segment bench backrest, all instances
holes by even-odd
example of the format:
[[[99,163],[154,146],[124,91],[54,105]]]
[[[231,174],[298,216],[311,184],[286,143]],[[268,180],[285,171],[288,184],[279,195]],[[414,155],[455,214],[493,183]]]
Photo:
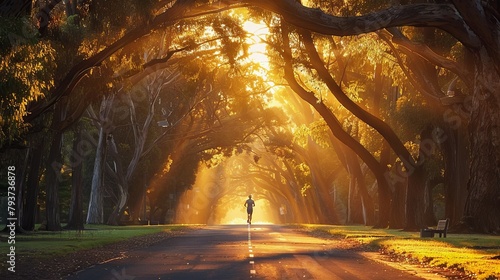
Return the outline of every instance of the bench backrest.
[[[447,230],[448,224],[448,219],[444,220],[439,220],[436,228],[438,230]]]

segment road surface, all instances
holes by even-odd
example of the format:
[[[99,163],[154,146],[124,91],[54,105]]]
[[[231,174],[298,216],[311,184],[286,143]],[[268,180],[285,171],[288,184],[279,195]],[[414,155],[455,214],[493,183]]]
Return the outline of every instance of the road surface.
[[[366,258],[352,250],[346,250],[339,247],[336,241],[312,237],[280,225],[222,225],[220,226],[211,226],[179,236],[167,239],[150,247],[127,252],[123,252],[122,256],[88,268],[69,277],[70,280],[83,279],[97,280],[102,279],[130,280],[149,279],[173,279],[177,280],[190,279],[326,279],[385,279],[423,279]]]

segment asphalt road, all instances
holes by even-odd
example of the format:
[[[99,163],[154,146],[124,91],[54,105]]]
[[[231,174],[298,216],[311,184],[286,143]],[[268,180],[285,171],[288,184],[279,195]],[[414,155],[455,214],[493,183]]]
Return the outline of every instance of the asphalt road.
[[[136,279],[173,279],[177,280],[190,279],[368,279],[423,279],[407,273],[368,259],[354,251],[340,248],[335,240],[326,240],[305,235],[285,227],[274,225],[225,225],[221,226],[211,226],[179,236],[167,239],[150,247],[127,252],[123,252],[122,256],[94,266],[79,272],[67,279],[113,279],[117,280]]]

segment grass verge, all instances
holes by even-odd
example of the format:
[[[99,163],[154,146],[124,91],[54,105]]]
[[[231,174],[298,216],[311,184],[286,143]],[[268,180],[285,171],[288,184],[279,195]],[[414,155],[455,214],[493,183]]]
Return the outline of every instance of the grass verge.
[[[36,231],[32,233],[24,234],[17,234],[15,237],[15,244],[8,244],[8,236],[5,232],[0,233],[0,259],[1,263],[0,267],[6,266],[8,256],[7,255],[11,250],[11,246],[15,246],[15,252],[16,258],[47,258],[59,256],[86,249],[96,248],[135,237],[167,231],[177,231],[192,228],[192,226],[182,225],[139,226],[117,226],[95,225],[86,225],[83,231],[68,230],[57,232]]]
[[[399,259],[414,262],[434,267],[439,267],[459,270],[474,278],[481,279],[500,279],[500,236],[473,234],[452,234],[448,233],[447,238],[420,238],[420,232],[406,232],[398,230],[388,229],[374,229],[370,227],[362,226],[341,226],[319,225],[300,225],[305,230],[314,233],[314,232],[327,233],[332,236],[340,238],[348,238],[353,239],[370,248],[379,250],[387,254],[396,255]]]

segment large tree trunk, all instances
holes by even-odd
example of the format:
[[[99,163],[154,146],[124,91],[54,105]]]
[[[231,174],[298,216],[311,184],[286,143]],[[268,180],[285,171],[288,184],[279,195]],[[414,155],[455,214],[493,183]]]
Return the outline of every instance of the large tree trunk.
[[[103,224],[103,177],[105,161],[106,153],[106,139],[108,134],[105,130],[105,128],[101,126],[99,130],[99,135],[95,158],[94,163],[92,179],[90,197],[87,214],[86,221],[87,224]]]
[[[46,229],[50,231],[58,231],[62,230],[60,221],[59,183],[62,179],[61,174],[61,169],[63,165],[62,160],[62,154],[63,132],[60,128],[61,124],[66,117],[67,111],[67,104],[66,100],[64,100],[57,104],[54,112],[51,126],[53,131],[52,135],[52,139],[47,160],[46,175]]]
[[[362,217],[361,223],[365,225],[372,225],[375,223],[374,210],[374,205],[373,200],[368,191],[367,187],[365,183],[365,179],[359,163],[357,155],[350,150],[345,149],[345,151],[349,168],[350,180],[354,181],[355,185],[360,197],[360,205],[359,205]],[[351,222],[356,222],[355,220]]]
[[[362,224],[363,222],[362,206],[361,202],[361,198],[358,191],[358,181],[356,177],[350,179],[349,186],[348,194],[347,209],[347,224]],[[354,172],[349,172],[350,175],[354,175]],[[359,139],[358,134],[354,137]],[[353,157],[357,159],[357,156]],[[353,133],[348,132],[351,134]],[[357,126],[357,121],[356,124]],[[359,168],[359,163],[358,166]]]
[[[109,225],[119,225],[120,221],[128,200],[128,187],[129,181],[123,173],[123,167],[121,163],[118,153],[117,147],[113,137],[108,137],[108,144],[110,153],[116,167],[115,179],[117,182],[117,186],[119,190],[118,196],[118,200],[114,207],[112,212],[109,217],[107,223]],[[115,172],[109,168],[107,169],[111,172]]]
[[[393,186],[393,191],[391,195],[392,202],[391,207],[390,228],[396,229],[400,229],[405,227],[406,215],[406,204],[405,200],[407,191],[407,179],[402,182],[396,182]]]
[[[84,230],[83,207],[83,159],[84,155],[81,154],[79,150],[79,146],[82,140],[81,134],[82,134],[80,126],[77,126],[75,130],[75,136],[74,136],[72,153],[73,153],[71,164],[72,172],[72,182],[71,201],[69,215],[69,220],[66,228],[71,229]]]
[[[347,211],[347,224],[363,224],[364,222],[362,208],[361,198],[358,191],[357,178],[353,178],[349,183],[348,199],[347,204],[348,202]]]
[[[61,227],[60,220],[59,185],[61,177],[62,157],[61,153],[63,133],[59,130],[54,130],[48,158],[46,173],[46,229],[50,231],[61,231]]]
[[[382,216],[382,213],[379,213],[378,219],[383,220],[387,220],[389,228],[396,228],[400,229],[404,227],[405,217],[405,198],[407,183],[407,179],[403,178],[397,177],[397,179],[392,179],[396,171],[394,166],[392,170],[387,173],[390,183],[389,199],[384,202],[389,205],[390,210],[387,214],[389,216]],[[384,139],[382,144],[380,160],[381,165],[388,166],[392,164],[393,160],[391,157],[391,150],[386,140]],[[381,201],[379,198],[379,204]]]
[[[42,136],[32,141],[31,154],[29,167],[29,171],[27,176],[26,191],[26,195],[24,207],[22,225],[25,230],[33,231],[35,228],[38,201],[39,187],[39,183],[40,167],[44,150],[44,137]]]
[[[434,202],[433,193],[434,187],[438,184],[443,182],[442,177],[437,177],[430,180],[427,180],[426,184],[425,197],[425,208],[424,221],[426,226],[435,226],[437,222],[436,216],[434,212]],[[446,217],[437,217],[441,219]]]
[[[408,188],[406,196],[406,223],[405,230],[417,230],[425,226],[425,202],[427,179],[428,175],[425,166],[429,163],[429,158],[435,151],[435,143],[432,139],[433,126],[429,125],[422,130],[420,135],[421,143],[420,143],[418,160],[414,169],[409,172],[408,181]]]
[[[457,225],[461,220],[464,213],[465,204],[467,197],[467,182],[469,178],[469,165],[470,163],[468,142],[464,131],[466,128],[464,124],[459,127],[451,127],[450,124],[445,124],[443,132],[441,145],[443,154],[445,170],[444,177],[445,199],[445,217],[450,219],[450,226]],[[455,116],[456,120],[459,120],[458,116]]]
[[[104,219],[103,214],[103,178],[105,169],[105,165],[107,145],[106,145],[108,136],[112,125],[111,120],[109,119],[115,95],[111,94],[108,96],[104,97],[101,103],[98,117],[93,110],[88,110],[94,119],[98,119],[99,134],[98,138],[94,163],[92,180],[90,197],[86,219],[86,223],[91,224],[102,224]]]
[[[15,203],[16,211],[16,232],[22,233],[25,231],[22,227],[22,220],[24,216],[23,208],[25,204],[24,201],[25,185],[26,187],[25,180],[25,174],[28,167],[28,160],[30,152],[29,148],[24,151],[20,151],[20,154],[24,153],[24,157],[18,156],[19,160],[22,164],[15,166],[19,166],[15,171],[16,183],[15,181],[16,193],[16,199]]]
[[[469,193],[466,204],[465,213],[467,224],[474,231],[486,233],[500,233],[500,200],[500,83],[499,67],[489,56],[484,47],[477,55],[476,60],[475,82],[470,123],[471,166],[470,177],[468,184]]]
[[[128,194],[125,190],[129,187],[125,187],[120,184],[118,184],[119,190],[118,196],[118,200],[113,210],[108,219],[107,224],[110,225],[119,225],[124,211],[125,211],[127,204],[128,198]]]

